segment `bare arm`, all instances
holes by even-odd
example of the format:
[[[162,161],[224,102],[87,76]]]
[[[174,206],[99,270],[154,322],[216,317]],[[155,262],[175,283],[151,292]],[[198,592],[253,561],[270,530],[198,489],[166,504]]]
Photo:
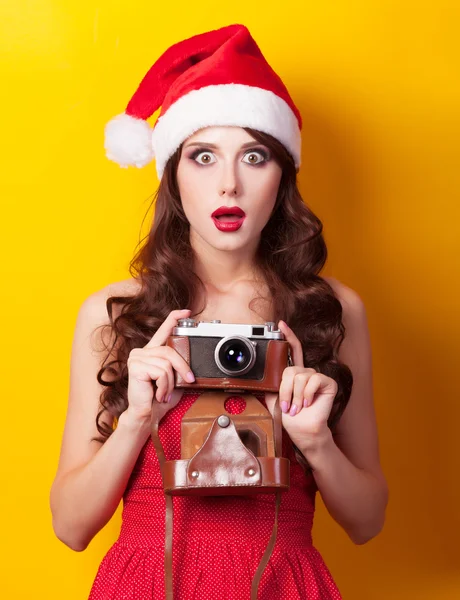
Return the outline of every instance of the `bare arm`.
[[[380,465],[378,437],[373,398],[372,366],[371,349],[365,307],[357,293],[335,280],[328,280],[336,291],[343,306],[343,318],[346,329],[345,338],[339,352],[341,360],[351,368],[354,379],[353,391],[346,409],[338,425],[336,434],[333,438],[330,432],[314,445],[301,450],[310,464],[322,498],[329,513],[347,532],[350,538],[357,544],[365,543],[378,534],[383,527],[388,499],[388,487]]]
[[[90,296],[81,306],[77,320],[72,348],[69,401],[58,470],[50,492],[50,502],[54,530],[58,538],[71,548],[78,551],[84,550],[94,536],[109,520],[115,511],[123,495],[131,473],[141,450],[148,438],[150,430],[152,399],[162,403],[162,415],[173,408],[180,400],[183,390],[174,388],[174,370],[179,371],[186,380],[190,369],[186,361],[173,349],[164,345],[180,317],[188,316],[190,311],[173,310],[144,347],[132,349],[127,361],[128,371],[128,408],[120,415],[116,429],[104,444],[91,440],[97,436],[96,416],[100,406],[100,395],[103,388],[97,381],[97,374],[107,351],[93,334],[100,325],[107,324],[106,300],[109,295],[123,295],[125,282],[118,282],[110,294],[111,285]],[[110,343],[105,334],[106,345]],[[155,391],[151,381],[155,381]]]
[[[137,458],[149,434],[149,420],[133,419],[127,411],[120,416],[117,428],[104,445],[90,439],[99,435],[95,423],[102,387],[95,378],[104,356],[95,349],[93,332],[96,327],[108,322],[105,303],[109,288],[104,288],[86,299],[80,309],[77,319],[72,348],[69,401],[58,469],[50,494],[50,503],[54,531],[58,538],[71,548],[78,551],[84,550],[97,532],[108,522],[118,506]]]

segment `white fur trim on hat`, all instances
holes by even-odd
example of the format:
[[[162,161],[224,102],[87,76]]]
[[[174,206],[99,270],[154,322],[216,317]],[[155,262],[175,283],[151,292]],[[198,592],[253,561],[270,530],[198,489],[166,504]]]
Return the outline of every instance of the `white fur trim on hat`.
[[[161,179],[166,163],[183,141],[200,129],[210,126],[229,126],[250,127],[272,135],[286,146],[292,155],[297,169],[300,165],[301,139],[299,126],[296,116],[287,102],[273,92],[257,87],[240,84],[223,84],[206,86],[188,93],[176,100],[156,122],[153,131],[152,142],[156,159],[157,178]]]
[[[150,162],[154,157],[154,153],[152,143],[152,129],[147,121],[122,113],[111,119],[105,126],[105,147],[107,157],[117,163],[122,167],[135,166],[141,168]]]

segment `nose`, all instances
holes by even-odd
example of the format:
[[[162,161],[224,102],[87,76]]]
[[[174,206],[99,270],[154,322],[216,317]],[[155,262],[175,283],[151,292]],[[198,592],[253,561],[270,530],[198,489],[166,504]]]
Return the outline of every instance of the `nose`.
[[[225,193],[228,196],[235,196],[237,195],[237,191],[235,186],[234,188],[228,189],[230,188],[221,188],[220,196],[221,195],[222,197]]]
[[[220,182],[220,186],[219,195],[235,196],[238,195],[238,191],[239,187],[237,183],[236,168],[230,164],[223,168],[222,178]]]

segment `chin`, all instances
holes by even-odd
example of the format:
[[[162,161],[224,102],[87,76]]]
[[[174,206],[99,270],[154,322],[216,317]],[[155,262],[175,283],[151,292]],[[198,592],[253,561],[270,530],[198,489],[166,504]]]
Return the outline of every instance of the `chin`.
[[[244,225],[236,232],[221,232],[215,228],[214,224],[212,222],[212,230],[202,231],[195,229],[191,226],[194,231],[194,234],[199,238],[207,245],[217,250],[224,251],[234,251],[242,249],[250,243],[257,234],[260,238],[261,233],[257,232],[253,234],[247,231],[243,231]]]
[[[209,244],[219,249],[224,250],[236,250],[242,248],[246,246],[250,240],[251,235],[247,232],[243,232],[240,228],[237,232],[227,233],[216,231],[216,235],[209,236],[207,240]]]
[[[210,245],[219,250],[226,251],[233,251],[238,250],[245,247],[246,245],[245,241],[241,240],[237,240],[229,240],[213,241],[213,243],[210,242]]]

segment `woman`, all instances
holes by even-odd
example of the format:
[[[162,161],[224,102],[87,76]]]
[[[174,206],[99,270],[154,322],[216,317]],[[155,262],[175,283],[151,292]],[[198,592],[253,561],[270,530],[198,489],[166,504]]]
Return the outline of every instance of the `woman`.
[[[174,390],[174,370],[193,381],[188,364],[165,343],[178,319],[189,316],[204,321],[218,319],[225,323],[277,323],[289,343],[294,364],[284,369],[280,391],[283,431],[283,455],[291,458],[291,487],[282,496],[276,545],[260,582],[259,599],[339,599],[341,594],[310,537],[317,489],[330,513],[356,544],[364,544],[383,528],[388,491],[380,465],[372,391],[371,354],[365,309],[359,296],[337,280],[318,276],[328,257],[320,221],[304,204],[295,183],[300,163],[300,114],[279,77],[273,72],[244,25],[232,25],[186,39],[168,49],[150,69],[122,115],[115,118],[106,128],[106,154],[121,165],[145,166],[155,155],[159,183],[152,231],[131,264],[132,279],[112,284],[86,298],[78,314],[72,353],[69,405],[58,470],[51,492],[53,526],[57,537],[74,550],[83,551],[99,530],[108,522],[123,497],[123,522],[120,536],[101,563],[90,594],[90,600],[164,598],[164,496],[159,465],[149,434],[152,401],[162,403],[165,415],[158,431],[168,459],[180,459],[180,421],[199,394]],[[264,494],[254,496],[174,497],[174,590],[176,599],[249,599],[251,581],[269,539],[274,517],[274,495]],[[145,120],[161,105],[162,110],[152,133]],[[273,414],[274,394],[259,397]]]

